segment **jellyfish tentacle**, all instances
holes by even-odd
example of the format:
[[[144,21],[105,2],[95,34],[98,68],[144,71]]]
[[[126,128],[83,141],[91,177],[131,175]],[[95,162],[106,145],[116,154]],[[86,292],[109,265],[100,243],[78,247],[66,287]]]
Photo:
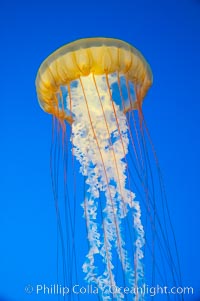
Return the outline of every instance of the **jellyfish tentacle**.
[[[104,261],[106,258],[106,262],[107,272],[102,276],[105,281],[105,285],[111,284],[112,285],[110,286],[115,285],[114,275],[112,272],[113,267],[111,263],[111,261],[112,257],[110,244],[107,238],[107,234],[105,230],[105,225],[103,220],[103,227],[104,239],[105,243],[104,244],[106,256],[104,254]],[[82,83],[81,79],[80,78],[80,82],[82,89],[85,101],[86,106],[86,110],[88,114],[89,117],[90,129],[95,140],[97,145],[97,149],[99,153],[100,157],[100,161],[102,166],[101,171],[101,177],[103,172],[106,179],[105,182],[107,184],[104,184],[108,186],[108,181],[107,175],[103,159],[99,144],[93,127],[92,120],[90,114],[86,96],[85,93]],[[96,153],[94,157],[98,157]]]
[[[135,242],[136,251],[134,255],[134,259],[135,283],[136,287],[138,285],[138,281],[144,276],[143,267],[140,259],[144,258],[143,257],[143,253],[141,248],[142,248],[144,244],[144,238],[143,240],[144,233],[141,231],[144,231],[141,223],[140,216],[140,207],[138,207],[138,203],[137,202],[133,202],[133,206],[136,206],[135,211],[136,209],[137,214],[133,214],[133,219],[138,219],[137,220],[137,222],[134,220],[134,228],[137,235],[137,238]],[[128,167],[126,156],[127,152],[127,145],[124,144],[124,141],[122,133],[120,127],[121,129],[121,123],[119,127],[119,122],[114,102],[112,98],[112,94],[110,88],[108,76],[106,73],[106,80],[107,86],[109,93],[115,118],[120,139],[126,165]],[[129,171],[127,171],[127,175],[129,184],[129,189],[130,187],[130,180]],[[136,301],[140,300],[139,299],[138,295],[136,295]]]
[[[103,130],[101,124],[98,128],[98,114],[100,106],[98,99],[92,99],[87,95],[83,93],[83,101],[85,98],[85,108],[82,115],[88,114],[90,120],[79,120],[78,127],[79,132],[79,137],[84,136],[83,142],[76,141],[73,135],[73,142],[76,147],[80,147],[80,143],[84,144],[82,154],[79,159],[75,151],[75,155],[81,163],[81,169],[83,174],[87,176],[86,182],[89,186],[88,192],[92,195],[89,197],[98,198],[98,191],[104,191],[106,200],[105,207],[103,211],[103,228],[104,240],[101,244],[94,248],[94,237],[89,233],[90,249],[87,257],[90,261],[86,261],[85,269],[87,272],[86,278],[91,280],[96,277],[94,281],[104,290],[109,283],[114,285],[115,281],[113,271],[114,267],[112,263],[112,248],[115,246],[121,262],[124,271],[132,287],[135,283],[133,269],[131,270],[129,255],[125,247],[125,243],[123,239],[121,225],[122,221],[126,216],[128,212],[128,208],[133,206],[134,194],[129,190],[125,189],[126,179],[126,164],[123,160],[127,151],[128,143],[126,119],[125,116],[115,104],[116,115],[121,129],[120,134],[116,122],[109,123],[107,127],[111,127],[111,134],[107,129],[105,123]],[[96,276],[94,264],[96,251],[102,256],[102,261],[107,267],[103,274]],[[136,251],[136,257],[140,256],[137,262],[142,260],[140,249],[142,248],[141,239],[134,242],[140,247],[134,247]],[[105,114],[107,119],[109,113],[113,121],[115,117],[111,103],[107,98],[109,105]],[[95,108],[94,102],[98,103],[98,108],[90,112],[89,107],[91,100]],[[115,152],[116,161],[119,168],[113,172],[114,158],[111,153]],[[116,300],[124,299],[124,295],[120,294],[116,294]],[[113,136],[112,147],[106,148],[110,144],[109,140],[111,135]],[[141,273],[139,265],[136,264],[137,269],[136,276]],[[109,299],[110,297],[108,292],[104,292],[104,298]],[[105,91],[106,89],[106,84],[105,79],[101,79]],[[93,173],[90,174],[90,165],[94,166]],[[92,142],[94,146],[89,150]],[[92,223],[95,221],[91,215]],[[99,187],[95,192],[94,187]],[[123,147],[121,140],[125,143]],[[80,84],[82,90],[84,86]],[[126,202],[121,202],[123,198]],[[86,122],[87,126],[82,125]],[[87,227],[92,231],[90,226]],[[72,127],[76,124],[76,120]],[[112,181],[115,183],[113,186]]]
[[[117,242],[117,250],[121,261],[123,265],[123,269],[126,270],[126,268],[124,268],[128,265],[124,263],[128,261],[126,257],[127,257],[125,249],[123,253],[123,247],[124,243],[120,234],[120,229],[119,224],[115,211],[115,207],[111,193],[110,185],[108,185],[110,179],[108,177],[104,163],[103,157],[101,151],[102,147],[99,146],[104,144],[102,140],[100,144],[97,139],[97,138],[96,139],[97,145],[99,150],[103,168],[105,173],[106,181],[108,188],[107,202],[106,209],[107,213],[107,217],[105,220],[106,229],[106,233],[109,233],[109,236],[108,240]],[[93,131],[94,136],[96,137],[96,135],[92,124],[91,116],[89,116],[91,122],[91,126]],[[112,224],[116,225],[114,229],[113,227],[111,232],[109,227]],[[86,97],[85,97],[88,113],[89,115],[89,108],[88,106]],[[118,182],[115,178],[116,183],[120,186],[120,179]],[[83,89],[83,83],[82,85],[81,83],[82,87]],[[108,209],[111,208],[111,210]],[[108,133],[109,135],[109,130]]]
[[[124,196],[122,190],[122,186],[120,177],[119,172],[116,155],[115,153],[113,144],[110,137],[111,135],[109,128],[108,122],[107,122],[105,113],[101,99],[100,95],[95,78],[94,73],[93,75],[93,79],[98,96],[100,105],[101,107],[104,120],[106,127],[106,131],[107,129],[109,143],[111,147],[111,149],[113,156],[114,160],[114,164],[116,168],[117,176],[116,182],[119,186],[120,194],[121,195],[120,202],[122,202],[123,206],[123,215],[126,215],[125,212],[126,211],[125,206]],[[122,263],[124,271],[128,270],[129,266],[130,265],[127,265],[128,259],[125,257],[127,257],[127,253],[125,256],[125,252],[124,248],[121,248],[121,252],[117,246],[118,253]],[[125,244],[120,233],[119,232],[121,244],[122,246]],[[120,231],[120,222],[119,218],[117,222],[118,224],[118,228]],[[120,256],[120,252],[123,253],[124,253],[124,255]],[[126,258],[126,260],[124,259],[122,258]],[[126,263],[126,264],[124,263],[125,261]],[[115,208],[115,203],[114,206]],[[124,184],[123,185],[124,187]],[[127,266],[127,269],[126,267]]]
[[[86,275],[85,279],[90,283],[96,282],[94,283],[98,284],[97,277],[97,273],[95,272],[96,268],[94,264],[94,256],[99,253],[101,244],[100,239],[100,235],[98,231],[98,227],[96,221],[95,223],[96,218],[98,203],[96,199],[92,199],[92,197],[89,199],[85,198],[84,203],[83,202],[82,206],[84,209],[84,213],[86,221],[87,227],[89,246],[89,250],[86,261],[83,265],[83,270]]]

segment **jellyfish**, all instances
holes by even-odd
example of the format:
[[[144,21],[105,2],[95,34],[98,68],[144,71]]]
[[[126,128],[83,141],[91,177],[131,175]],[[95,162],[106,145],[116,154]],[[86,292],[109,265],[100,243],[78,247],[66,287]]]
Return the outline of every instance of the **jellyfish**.
[[[36,80],[36,87],[39,104],[44,111],[52,115],[51,173],[62,259],[62,273],[65,283],[72,286],[73,299],[83,297],[78,290],[80,285],[74,285],[83,273],[84,282],[91,286],[92,300],[128,300],[139,301],[149,299],[144,290],[146,278],[152,284],[180,283],[180,274],[176,243],[172,226],[159,164],[142,109],[143,101],[153,81],[153,76],[149,65],[138,50],[124,41],[107,38],[88,38],[69,43],[51,54],[40,66]],[[83,214],[81,222],[77,216],[80,207]],[[84,259],[82,263],[78,261],[84,252]],[[180,296],[173,297],[182,300]]]

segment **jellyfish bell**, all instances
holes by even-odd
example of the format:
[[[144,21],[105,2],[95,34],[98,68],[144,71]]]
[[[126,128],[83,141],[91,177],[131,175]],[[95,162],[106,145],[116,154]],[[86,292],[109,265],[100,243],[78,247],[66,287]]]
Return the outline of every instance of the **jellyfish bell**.
[[[69,88],[71,83],[82,77],[86,77],[92,74],[94,76],[108,76],[116,72],[118,83],[120,80],[120,76],[125,76],[127,83],[132,83],[137,89],[137,98],[132,98],[127,101],[124,107],[125,112],[137,107],[136,100],[141,104],[148,90],[152,83],[152,74],[149,66],[141,54],[132,46],[120,40],[104,38],[90,38],[88,39],[82,39],[66,45],[56,51],[43,62],[38,72],[36,80],[36,86],[39,102],[43,110],[49,113],[65,119],[70,123],[72,122],[70,113],[65,111],[66,107],[59,107],[59,100],[56,94],[60,92],[60,86],[65,86]]]
[[[57,150],[53,144],[54,152],[51,158],[52,181],[62,248],[64,277],[69,281],[77,277],[77,248],[75,220],[77,198],[83,209],[87,232],[85,238],[88,242],[87,252],[82,266],[85,281],[98,287],[100,300],[144,300],[144,292],[137,290],[131,297],[126,295],[122,290],[116,290],[113,294],[111,288],[121,286],[130,288],[141,287],[145,280],[144,262],[146,258],[154,283],[156,271],[163,284],[167,280],[169,269],[172,275],[173,284],[178,282],[180,276],[170,250],[171,245],[168,239],[168,230],[166,224],[162,225],[162,218],[157,213],[155,199],[155,191],[151,165],[149,158],[147,143],[152,144],[142,111],[143,100],[152,83],[152,73],[148,64],[139,51],[129,44],[120,40],[104,38],[90,38],[76,41],[62,47],[49,56],[42,64],[39,69],[36,80],[36,87],[39,103],[44,111],[53,115],[53,143],[58,145]],[[65,213],[64,218],[59,207],[58,174],[60,139],[62,146],[64,193],[60,195],[64,200]],[[79,164],[78,168],[84,179],[84,190],[82,194],[75,178],[74,157]],[[72,164],[74,183],[69,184],[67,162],[70,152],[72,156]],[[156,263],[157,254],[159,254],[161,262],[168,262],[163,275]],[[74,186],[73,198],[68,191],[70,186]],[[67,134],[66,124],[70,124],[70,139]],[[163,188],[160,184],[160,193],[163,204]],[[157,165],[157,158],[153,147],[152,152]],[[142,218],[141,214],[146,215],[149,219]],[[148,242],[147,236],[150,236],[151,243]],[[141,203],[145,212],[141,212]],[[70,268],[65,267],[70,263]],[[156,229],[155,224],[160,226]]]

